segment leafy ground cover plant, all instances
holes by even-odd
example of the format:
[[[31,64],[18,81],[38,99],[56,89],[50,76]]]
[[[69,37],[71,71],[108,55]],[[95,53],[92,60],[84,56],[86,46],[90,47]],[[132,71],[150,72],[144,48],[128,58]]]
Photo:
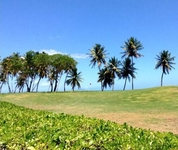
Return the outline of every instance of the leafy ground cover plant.
[[[154,132],[150,130],[145,130],[138,128],[134,128],[126,124],[119,125],[110,121],[106,121],[93,118],[87,118],[83,116],[76,116],[64,114],[55,114],[50,112],[34,110],[21,107],[5,102],[0,102],[0,149],[27,149],[31,150],[38,149],[51,149],[55,150],[60,149],[79,149],[83,150],[90,149],[110,149],[133,150],[137,149],[142,150],[159,149],[163,150],[174,149],[178,149],[178,135],[174,135],[173,133],[168,133]]]

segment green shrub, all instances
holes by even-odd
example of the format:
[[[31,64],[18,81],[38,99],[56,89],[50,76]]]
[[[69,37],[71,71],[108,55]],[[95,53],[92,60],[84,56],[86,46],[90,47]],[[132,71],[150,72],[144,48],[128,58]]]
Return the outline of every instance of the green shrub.
[[[63,114],[56,114],[48,112],[43,111],[39,111],[28,109],[21,107],[5,102],[0,102],[0,149],[30,149],[28,150],[38,149],[42,150],[47,149],[53,150],[62,149],[60,150],[67,149],[75,149],[73,150],[79,149],[83,150],[92,149],[102,150],[106,149],[111,150],[117,149],[126,150],[159,150],[178,149],[178,136],[171,133],[166,133],[154,132],[150,130],[145,130],[138,128],[134,128],[125,124],[121,125],[108,121],[107,122],[102,120],[91,118],[87,118],[83,116],[75,116]]]

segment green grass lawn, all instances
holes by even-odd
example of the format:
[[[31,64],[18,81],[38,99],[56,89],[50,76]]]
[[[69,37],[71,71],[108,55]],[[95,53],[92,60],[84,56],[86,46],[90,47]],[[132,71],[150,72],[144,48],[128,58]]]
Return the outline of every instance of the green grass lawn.
[[[173,125],[174,129],[173,132],[178,133],[178,129],[174,123],[178,123],[178,87],[172,86],[170,87],[160,87],[147,89],[123,91],[103,91],[105,92],[97,91],[91,91],[69,92],[45,93],[31,93],[1,94],[0,101],[4,101],[13,103],[20,106],[24,106],[29,108],[42,110],[46,110],[58,113],[62,113],[82,115],[93,117],[97,117],[105,119],[109,119],[113,116],[114,117],[110,119],[119,123],[123,123],[121,119],[120,121],[118,117],[123,118],[123,122],[129,122],[129,124],[139,126],[143,126],[139,121],[139,125],[137,119],[144,123],[143,128],[147,124],[151,124],[160,126],[161,123],[166,129],[166,121],[174,124],[164,131],[169,131]],[[125,119],[129,119],[120,115],[122,114],[131,118],[135,119],[132,115],[138,114],[138,118],[130,121],[124,120]],[[148,128],[152,128],[149,125]]]

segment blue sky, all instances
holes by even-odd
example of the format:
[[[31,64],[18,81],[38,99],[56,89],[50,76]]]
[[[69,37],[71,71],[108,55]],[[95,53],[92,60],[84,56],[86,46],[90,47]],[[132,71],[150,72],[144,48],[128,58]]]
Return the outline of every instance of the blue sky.
[[[83,90],[100,89],[100,83],[97,83],[98,76],[97,74],[98,70],[97,65],[95,68],[91,68],[90,63],[90,59],[85,56],[96,42],[100,44],[107,50],[109,58],[114,56],[121,60],[121,52],[123,51],[121,48],[126,40],[132,36],[140,40],[144,47],[144,49],[139,52],[145,56],[141,58],[135,59],[135,67],[139,69],[136,75],[136,80],[133,81],[136,89],[160,86],[160,82],[161,70],[155,70],[156,56],[161,50],[169,50],[172,55],[176,57],[175,62],[175,70],[172,70],[169,75],[164,76],[164,80],[163,85],[178,85],[178,81],[177,77],[178,73],[177,66],[178,62],[178,49],[177,51],[178,33],[177,27],[178,21],[178,0],[94,0],[0,0],[0,53],[1,59],[10,55],[14,52],[20,52],[21,56],[30,50],[39,51],[45,51],[51,53],[60,53],[69,54],[77,60],[78,64],[78,70],[82,72],[83,81],[81,84]],[[125,81],[116,79],[115,89],[122,90],[124,82]],[[131,83],[127,83],[126,89],[131,89]],[[44,86],[46,81],[42,82],[41,86]],[[61,80],[61,90],[63,84]]]

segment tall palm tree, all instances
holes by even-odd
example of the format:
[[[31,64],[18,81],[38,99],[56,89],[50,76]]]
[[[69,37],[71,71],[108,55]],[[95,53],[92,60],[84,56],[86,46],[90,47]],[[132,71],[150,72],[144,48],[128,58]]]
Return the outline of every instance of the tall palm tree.
[[[128,79],[130,83],[130,78],[133,77],[131,78],[135,78],[135,73],[134,75],[136,68],[134,66],[134,62],[132,65],[130,58],[128,57],[126,58],[125,59],[122,63],[122,66],[120,74],[120,78],[126,79],[125,80],[124,86],[123,89],[124,91],[126,86],[127,81]]]
[[[120,70],[119,66],[122,64],[120,62],[117,58],[113,57],[109,59],[108,66],[111,76],[112,80],[112,90],[114,90],[114,82],[115,84],[114,80],[116,77],[117,75],[119,78],[120,74]]]
[[[134,58],[138,58],[142,56],[140,53],[137,52],[143,49],[142,43],[135,38],[134,37],[130,37],[126,42],[125,40],[124,46],[121,46],[122,49],[123,47],[124,52],[121,53],[123,54],[122,58],[128,56],[126,57],[131,57],[132,59],[132,65],[134,64],[133,59]],[[132,89],[134,89],[133,78],[132,76]]]
[[[74,90],[74,89],[77,85],[78,89],[81,88],[80,82],[82,82],[81,73],[82,72],[78,72],[77,69],[78,68],[73,68],[69,71],[68,80],[67,78],[66,82],[68,86],[70,84],[72,87],[73,92]]]
[[[90,48],[90,53],[87,53],[91,59],[90,61],[90,65],[92,65],[92,68],[95,67],[96,64],[98,64],[98,68],[100,72],[101,69],[101,65],[104,64],[106,67],[106,57],[108,53],[105,52],[108,52],[104,49],[106,48],[104,47],[99,44],[95,44],[91,50]],[[101,82],[101,91],[102,89],[102,80]]]
[[[95,45],[91,50],[90,48],[90,53],[87,53],[91,59],[90,64],[91,66],[92,64],[92,69],[96,64],[97,63],[98,65],[98,67],[99,71],[102,64],[106,65],[106,59],[105,61],[107,54],[105,48],[106,47],[104,47],[99,44],[95,44]]]
[[[172,68],[173,69],[175,68],[171,65],[176,64],[172,61],[174,61],[175,57],[171,57],[171,53],[167,50],[163,50],[158,56],[157,54],[157,58],[156,58],[158,62],[157,63],[155,67],[155,69],[162,68],[161,83],[161,87],[163,84],[163,75],[169,74],[169,72]]]

